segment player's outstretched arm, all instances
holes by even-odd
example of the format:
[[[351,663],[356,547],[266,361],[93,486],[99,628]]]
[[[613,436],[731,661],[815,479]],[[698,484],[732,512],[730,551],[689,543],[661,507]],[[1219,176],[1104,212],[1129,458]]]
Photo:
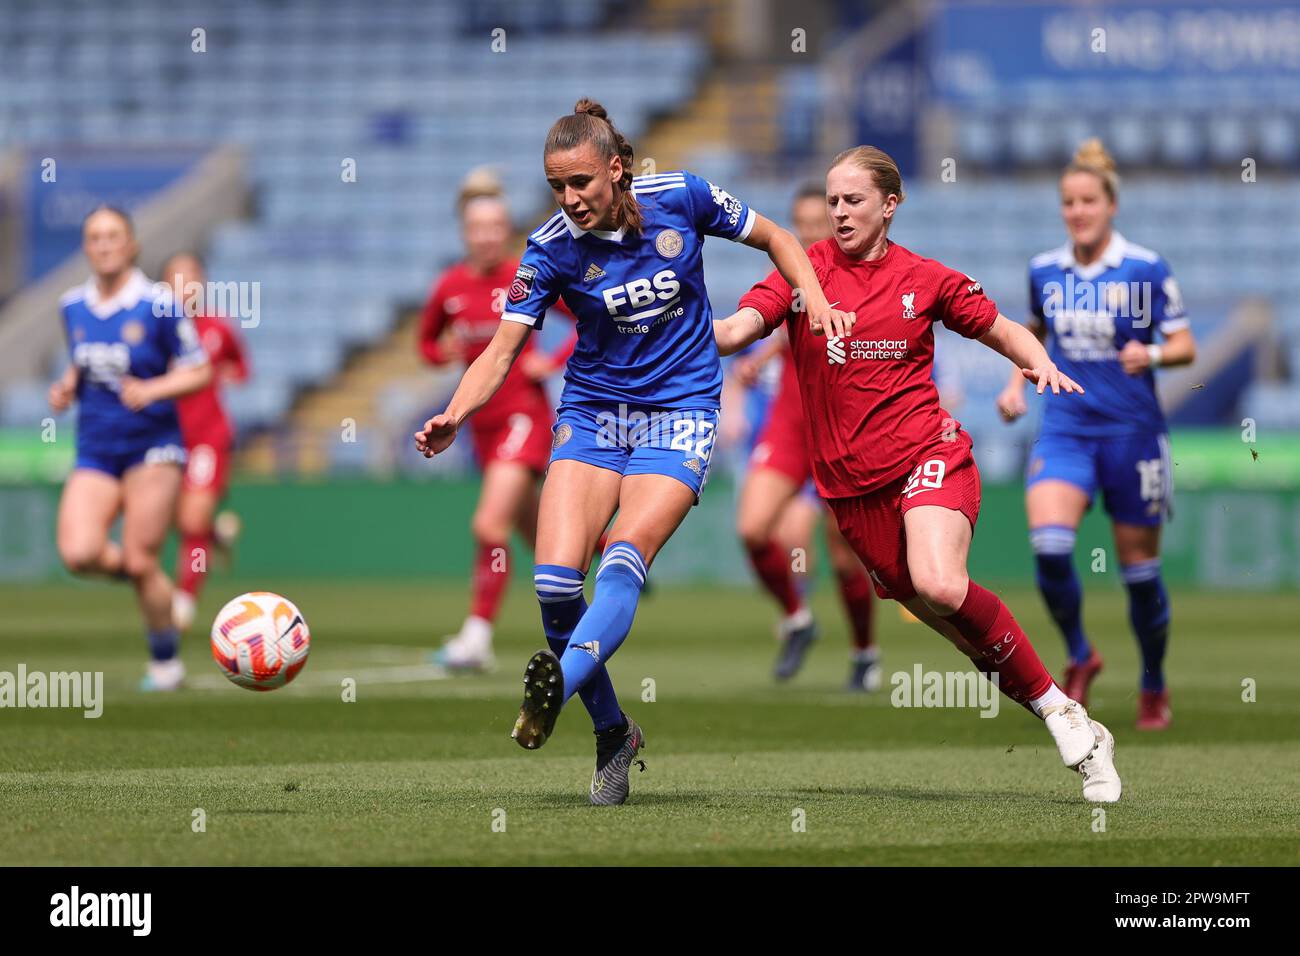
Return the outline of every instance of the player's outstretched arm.
[[[1013,363],[1011,374],[1008,382],[996,400],[996,406],[1004,421],[1012,422],[1027,412],[1028,408],[1024,396],[1024,392],[1027,382],[1019,367]],[[1046,336],[1046,327],[1041,321],[1031,320],[1029,328],[1041,344]]]
[[[802,295],[797,297],[809,317],[811,331],[815,334],[848,335],[854,324],[854,314],[831,308],[817,278],[814,268],[801,244],[793,234],[761,215],[755,214],[755,222],[749,234],[743,241],[747,245],[767,252],[773,265],[793,290]]]
[[[1049,386],[1054,394],[1069,393],[1083,394],[1084,389],[1067,376],[1061,373],[1050,359],[1043,345],[1031,331],[999,313],[991,328],[979,338],[980,342],[1003,355],[1016,364],[1023,378],[1037,385],[1037,393],[1042,394]]]
[[[1183,328],[1168,334],[1162,344],[1144,344],[1134,340],[1128,341],[1120,352],[1118,357],[1124,371],[1130,375],[1139,375],[1151,368],[1160,367],[1171,367],[1191,364],[1196,358],[1196,344],[1191,329]]]
[[[429,419],[422,430],[415,434],[416,448],[428,459],[451,445],[462,422],[483,406],[500,388],[527,341],[532,328],[522,323],[502,320],[492,340],[481,354],[466,370],[452,398],[444,412]]]
[[[715,338],[720,356],[727,356],[744,348],[765,335],[767,331],[766,324],[762,315],[758,310],[750,307],[744,307],[726,318],[713,321]]]
[[[205,359],[198,362],[184,362],[175,366],[162,375],[146,379],[125,375],[121,379],[119,396],[123,404],[134,412],[152,403],[182,397],[207,387],[212,381],[214,373],[211,363]]]

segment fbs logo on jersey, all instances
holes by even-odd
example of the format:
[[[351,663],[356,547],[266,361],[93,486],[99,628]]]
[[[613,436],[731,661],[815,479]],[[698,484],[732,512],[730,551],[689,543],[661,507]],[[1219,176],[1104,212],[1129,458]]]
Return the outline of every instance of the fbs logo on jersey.
[[[572,648],[585,651],[592,656],[595,661],[599,662],[600,658],[599,654],[600,646],[598,641],[591,641],[581,644],[571,645]]]
[[[847,357],[846,350],[843,344],[843,337],[839,336],[828,336],[826,340],[826,344],[828,364],[833,365],[845,365],[847,361]]]
[[[603,269],[593,262],[588,267],[584,276],[583,282],[590,282],[607,276]]]
[[[537,273],[535,268],[521,264],[518,268],[507,297],[509,302],[517,303],[526,299],[532,291],[533,283]]]
[[[914,303],[916,292],[911,292],[901,295],[902,309],[902,319],[912,319],[916,318]]]

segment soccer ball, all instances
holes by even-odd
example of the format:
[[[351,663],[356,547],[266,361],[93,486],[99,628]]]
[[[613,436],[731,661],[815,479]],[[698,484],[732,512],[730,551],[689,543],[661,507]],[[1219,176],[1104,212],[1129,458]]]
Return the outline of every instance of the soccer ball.
[[[296,606],[281,595],[269,592],[249,592],[233,599],[220,610],[212,624],[211,645],[213,657],[225,676],[239,686],[258,691],[274,690],[292,681],[306,664],[310,647],[310,635],[306,621]]]

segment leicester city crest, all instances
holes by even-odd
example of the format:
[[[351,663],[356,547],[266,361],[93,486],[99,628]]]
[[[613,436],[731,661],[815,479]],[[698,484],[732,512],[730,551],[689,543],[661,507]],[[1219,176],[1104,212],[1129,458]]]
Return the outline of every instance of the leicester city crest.
[[[661,256],[671,259],[679,255],[684,247],[684,242],[680,233],[673,229],[664,229],[656,236],[655,245],[656,249]]]

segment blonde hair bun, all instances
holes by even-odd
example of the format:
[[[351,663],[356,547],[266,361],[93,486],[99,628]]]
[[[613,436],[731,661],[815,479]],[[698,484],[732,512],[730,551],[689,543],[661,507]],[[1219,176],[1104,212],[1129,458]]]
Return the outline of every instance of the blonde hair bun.
[[[1114,160],[1100,139],[1095,136],[1081,143],[1074,154],[1073,161],[1077,165],[1090,166],[1107,172],[1114,173],[1118,170]]]

